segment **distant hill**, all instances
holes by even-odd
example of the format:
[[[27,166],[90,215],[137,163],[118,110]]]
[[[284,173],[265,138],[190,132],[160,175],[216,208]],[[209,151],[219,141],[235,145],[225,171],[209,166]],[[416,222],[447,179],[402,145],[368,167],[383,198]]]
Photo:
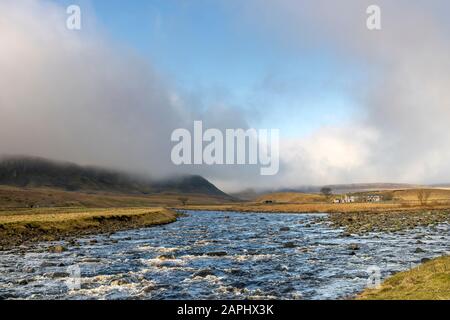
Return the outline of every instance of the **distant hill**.
[[[283,193],[271,193],[260,196],[253,201],[258,202],[262,203],[267,201],[279,203],[305,203],[322,202],[326,201],[326,197],[320,194],[316,194],[298,193],[285,192]]]
[[[422,188],[425,186],[412,184],[392,183],[361,183],[359,184],[348,184],[330,185],[326,186],[330,188],[334,191],[332,192],[339,194],[339,193],[362,192],[372,191],[387,190],[412,189]]]
[[[350,193],[357,192],[365,192],[383,190],[415,189],[419,188],[423,188],[425,186],[413,184],[395,183],[356,183],[354,184],[340,184],[321,186],[306,186],[295,188],[286,188],[269,191],[272,192],[277,192],[304,193],[320,193],[323,186],[331,188],[334,194]],[[268,193],[267,191],[264,193]]]
[[[297,199],[291,200],[294,202],[303,202],[303,199],[299,200],[298,197],[304,197],[300,194],[310,195],[315,194],[320,194],[323,186],[298,186],[300,187],[288,188],[281,188],[257,190],[249,189],[238,192],[232,194],[232,196],[243,200],[257,201],[268,200],[263,197],[265,196],[275,194],[278,196],[282,196],[284,201],[292,196]],[[385,191],[390,190],[404,190],[426,188],[427,186],[411,184],[393,183],[362,183],[358,184],[337,184],[324,186],[332,189],[333,194],[339,194],[363,192]],[[450,185],[436,185],[427,187],[438,188],[450,187]]]
[[[177,177],[163,180],[154,180],[149,178],[118,171],[94,167],[85,167],[70,163],[58,162],[41,158],[23,157],[5,157],[0,159],[0,185],[35,188],[42,187],[56,188],[68,191],[90,191],[113,192],[128,194],[147,194],[170,193],[199,194],[218,196],[226,198],[232,198],[220,190],[203,177],[194,175]]]
[[[237,199],[243,200],[244,201],[253,200],[260,196],[261,196],[262,192],[258,192],[253,189],[245,189],[245,190],[233,193],[230,193],[231,196]]]

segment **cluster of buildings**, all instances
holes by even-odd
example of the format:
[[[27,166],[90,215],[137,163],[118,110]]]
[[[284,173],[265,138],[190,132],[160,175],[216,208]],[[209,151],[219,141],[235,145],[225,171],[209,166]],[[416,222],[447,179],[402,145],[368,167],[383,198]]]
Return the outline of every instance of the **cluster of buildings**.
[[[369,202],[374,203],[383,201],[382,200],[382,196],[378,195],[366,195],[362,196],[348,195],[346,194],[334,199],[333,202],[336,203],[346,203],[365,202]]]

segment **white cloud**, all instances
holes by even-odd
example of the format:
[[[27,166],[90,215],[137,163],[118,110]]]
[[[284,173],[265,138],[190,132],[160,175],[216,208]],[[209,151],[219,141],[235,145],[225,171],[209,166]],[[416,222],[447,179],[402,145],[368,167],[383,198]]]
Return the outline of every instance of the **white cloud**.
[[[281,0],[274,2],[248,1],[239,3],[236,19],[254,19],[262,32],[278,46],[284,40],[287,48],[301,58],[304,51],[327,50],[328,54],[367,68],[367,79],[353,87],[354,100],[361,106],[360,117],[351,116],[343,125],[321,128],[308,136],[282,141],[280,152],[282,165],[280,174],[274,177],[261,177],[257,167],[183,167],[181,171],[202,174],[230,190],[251,187],[288,187],[310,184],[393,181],[410,182],[435,182],[450,181],[450,138],[448,124],[450,117],[450,25],[444,13],[450,9],[449,1],[377,1],[382,10],[383,29],[371,34],[365,26],[367,1],[352,0],[331,2],[322,0],[310,1]],[[192,98],[180,92],[138,55],[108,41],[108,37],[99,33],[70,31],[65,28],[66,11],[54,3],[32,0],[0,2],[0,153],[29,154],[83,163],[109,166],[161,175],[176,172],[170,161],[170,134],[175,128],[192,126],[193,119],[203,119],[207,127],[230,128],[248,127],[245,118],[252,115],[229,107],[225,101],[203,107],[201,97]]]
[[[450,26],[444,13],[450,9],[449,1],[435,0],[426,2],[414,1],[377,1],[382,11],[382,30],[373,32],[366,29],[366,9],[372,2],[359,0],[329,1],[324,0],[310,1],[281,0],[274,2],[249,1],[240,17],[259,22],[258,28],[279,45],[284,45],[300,57],[304,52],[323,51],[346,64],[351,62],[365,69],[366,76],[364,81],[353,84],[353,99],[360,107],[357,116],[350,114],[346,122],[334,128],[320,128],[309,136],[286,142],[282,157],[286,168],[278,183],[283,186],[291,185],[391,181],[423,183],[430,183],[450,181],[450,141],[448,121],[450,117],[450,46],[449,38]]]

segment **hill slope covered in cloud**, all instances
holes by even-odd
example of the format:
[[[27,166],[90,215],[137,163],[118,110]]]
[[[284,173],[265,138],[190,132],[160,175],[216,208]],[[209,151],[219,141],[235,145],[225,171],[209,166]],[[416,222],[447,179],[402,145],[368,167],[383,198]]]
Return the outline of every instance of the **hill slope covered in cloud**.
[[[165,179],[152,180],[148,177],[135,175],[120,171],[111,170],[98,167],[84,167],[72,163],[58,162],[41,158],[25,157],[5,157],[0,162],[0,184],[19,187],[44,187],[57,188],[69,191],[91,191],[114,192],[134,194],[177,193],[193,193],[218,196],[229,198],[229,196],[217,188],[203,177],[195,175],[181,176]]]

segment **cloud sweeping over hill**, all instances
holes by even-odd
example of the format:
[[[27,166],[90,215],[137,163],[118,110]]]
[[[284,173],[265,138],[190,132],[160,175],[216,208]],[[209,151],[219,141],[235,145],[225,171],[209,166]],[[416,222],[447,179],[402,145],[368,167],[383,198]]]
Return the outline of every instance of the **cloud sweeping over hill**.
[[[281,127],[280,173],[272,177],[259,176],[259,169],[251,166],[175,166],[170,162],[171,132],[177,128],[191,128],[194,120],[203,119],[206,126],[221,128],[247,128],[252,116],[264,118],[265,111],[245,104],[233,107],[226,101],[206,106],[202,94],[195,98],[177,87],[176,82],[157,65],[137,51],[122,43],[101,27],[101,22],[89,16],[89,26],[77,33],[67,29],[65,7],[52,1],[1,1],[0,6],[0,154],[23,154],[149,173],[155,177],[179,173],[202,174],[228,191],[250,187],[293,187],[298,185],[388,181],[420,183],[435,183],[450,180],[450,138],[448,124],[450,117],[450,22],[445,15],[450,7],[448,1],[376,1],[382,10],[382,31],[369,31],[365,26],[369,1],[346,0],[333,2],[284,0],[269,2],[255,1],[225,1],[220,4],[228,9],[238,28],[243,28],[293,56],[307,60],[313,53],[324,52],[335,61],[358,70],[354,78],[345,83],[346,94],[356,107],[341,122],[317,126],[309,132],[286,137]],[[353,74],[322,74],[323,82],[332,82],[342,78],[352,78]],[[327,102],[329,106],[324,113],[339,112],[338,105],[333,112],[333,102]],[[276,91],[284,93],[296,88],[278,86]],[[284,121],[289,124],[289,115]]]
[[[431,182],[448,180],[450,176],[450,138],[448,126],[450,113],[450,23],[444,12],[449,12],[450,4],[446,1],[435,0],[424,3],[419,1],[376,1],[381,9],[382,31],[370,31],[365,27],[366,9],[373,1],[348,0],[340,1],[304,1],[282,0],[268,5],[257,1],[250,1],[243,16],[260,22],[261,32],[270,33],[273,37],[282,39],[300,56],[313,47],[319,47],[326,52],[332,52],[343,61],[349,61],[360,66],[366,74],[363,81],[351,84],[352,95],[358,106],[357,115],[351,114],[341,125],[323,127],[308,136],[287,141],[284,149],[286,164],[291,170],[292,183],[298,179],[309,183],[378,181]]]
[[[66,28],[67,16],[64,7],[47,2],[29,1],[4,1],[0,4],[1,38],[0,74],[0,96],[1,110],[0,143],[2,153],[27,154],[77,162],[127,168],[140,171],[149,168],[158,168],[153,174],[167,173],[168,165],[165,157],[166,141],[160,138],[167,136],[187,118],[164,80],[143,60],[129,51],[109,41],[102,34],[74,32]]]

